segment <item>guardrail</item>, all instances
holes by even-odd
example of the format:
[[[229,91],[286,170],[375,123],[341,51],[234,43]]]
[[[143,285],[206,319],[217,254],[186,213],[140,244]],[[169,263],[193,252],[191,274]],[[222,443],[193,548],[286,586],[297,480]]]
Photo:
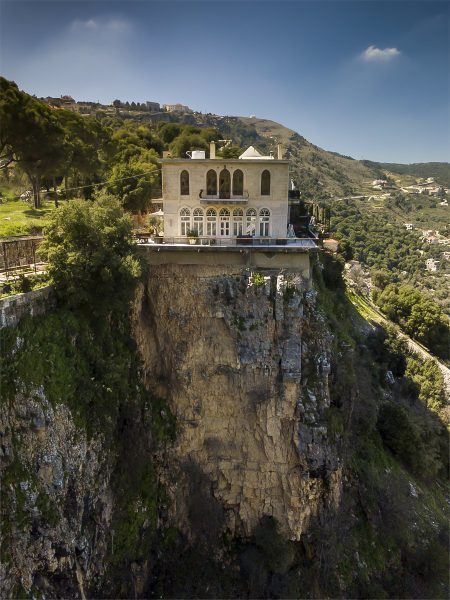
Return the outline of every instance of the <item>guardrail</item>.
[[[226,194],[222,193],[214,194],[208,194],[202,189],[199,194],[199,198],[202,200],[208,201],[212,203],[232,203],[247,202],[249,196],[249,192],[245,189],[242,194]]]
[[[293,246],[316,247],[318,240],[312,237],[296,238],[260,237],[241,236],[235,237],[208,237],[204,236],[192,237],[157,236],[152,234],[142,233],[138,233],[134,236],[138,244],[186,245],[230,247],[237,246]]]
[[[7,274],[12,271],[25,267],[30,267],[36,270],[36,266],[39,262],[37,254],[37,250],[43,239],[43,236],[34,236],[32,237],[12,237],[0,240],[0,271]]]

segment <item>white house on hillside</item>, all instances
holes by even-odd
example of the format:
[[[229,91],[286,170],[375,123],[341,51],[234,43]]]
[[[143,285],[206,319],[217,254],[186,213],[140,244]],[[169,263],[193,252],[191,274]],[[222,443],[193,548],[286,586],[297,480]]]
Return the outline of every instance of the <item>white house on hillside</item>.
[[[264,156],[251,146],[237,159],[227,159],[216,157],[215,142],[210,143],[210,158],[206,159],[204,151],[192,151],[189,158],[163,159],[162,176],[162,184],[164,219],[164,237],[187,238],[190,234],[203,238],[219,238],[232,240],[243,236],[266,238],[287,238],[288,216],[289,161],[282,158],[280,146],[276,159],[272,155]]]

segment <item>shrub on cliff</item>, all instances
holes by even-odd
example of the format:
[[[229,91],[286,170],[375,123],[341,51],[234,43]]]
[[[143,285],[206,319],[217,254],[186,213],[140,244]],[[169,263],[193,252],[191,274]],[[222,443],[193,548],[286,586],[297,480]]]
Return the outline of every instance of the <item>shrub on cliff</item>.
[[[130,218],[124,213],[119,201],[113,197],[102,195],[94,203],[78,200],[73,201],[54,211],[40,250],[49,262],[48,271],[58,297],[66,302],[70,308],[78,307],[87,310],[92,314],[103,314],[126,306],[131,298],[134,282],[140,274],[141,270],[132,239],[132,227]]]

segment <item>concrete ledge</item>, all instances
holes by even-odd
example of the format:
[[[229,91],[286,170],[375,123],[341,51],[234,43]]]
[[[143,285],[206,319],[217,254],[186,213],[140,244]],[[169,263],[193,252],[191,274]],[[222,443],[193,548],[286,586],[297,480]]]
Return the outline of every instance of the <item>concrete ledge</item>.
[[[303,246],[277,246],[273,245],[267,246],[216,246],[154,244],[139,245],[139,252],[149,264],[156,265],[167,264],[190,265],[212,265],[239,266],[249,268],[290,269],[301,272],[304,277],[310,279],[310,264],[309,251],[317,249]]]

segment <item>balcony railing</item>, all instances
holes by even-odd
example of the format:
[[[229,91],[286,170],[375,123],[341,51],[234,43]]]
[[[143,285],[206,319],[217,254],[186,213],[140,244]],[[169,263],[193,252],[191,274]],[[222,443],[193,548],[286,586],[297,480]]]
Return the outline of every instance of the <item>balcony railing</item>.
[[[224,192],[213,195],[209,194],[205,191],[201,190],[199,194],[200,199],[202,204],[243,204],[247,203],[249,196],[249,192],[245,189],[242,195],[233,194]]]
[[[229,237],[213,237],[209,236],[187,237],[157,236],[144,233],[139,233],[134,236],[138,244],[179,245],[234,247],[248,247],[277,246],[302,247],[313,248],[317,247],[317,239],[310,237],[294,238],[256,237],[247,236]]]

